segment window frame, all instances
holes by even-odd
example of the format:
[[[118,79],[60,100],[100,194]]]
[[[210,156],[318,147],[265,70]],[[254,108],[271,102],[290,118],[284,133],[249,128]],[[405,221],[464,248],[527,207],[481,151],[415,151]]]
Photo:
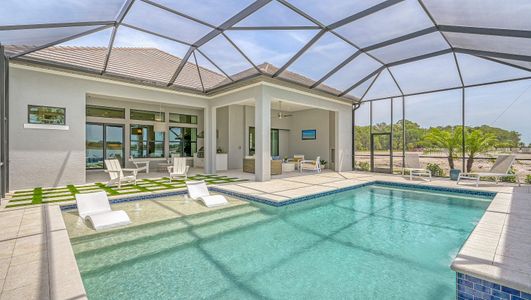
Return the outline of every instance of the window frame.
[[[85,113],[86,117],[100,118],[115,119],[125,120],[126,118],[126,110],[125,108],[117,107],[105,106],[97,105],[87,104],[85,108]],[[110,110],[119,111],[123,112],[123,117],[112,117],[100,116],[88,115],[88,107],[100,109],[105,109]]]
[[[198,116],[196,115],[191,114],[187,114],[171,112],[169,114],[169,121],[170,123],[185,124],[197,125],[198,123]],[[190,122],[182,122],[182,121],[181,116],[190,117]],[[179,116],[179,122],[175,121],[172,120],[172,116]],[[193,121],[195,118],[195,122]]]
[[[157,140],[153,125],[137,124],[130,124],[129,127],[130,130],[129,135],[129,155],[134,158],[164,158],[166,153],[165,152],[166,133],[162,133],[162,140]],[[138,127],[143,129],[147,128],[152,130],[154,134],[154,138],[152,140],[148,138],[144,140],[142,136],[142,140],[133,140],[132,135],[133,137],[133,131],[134,127]],[[138,156],[134,156],[134,150],[133,143],[141,143],[147,146],[147,155]],[[151,156],[150,154],[155,152],[157,143],[162,143],[162,151],[161,156]],[[153,145],[153,148],[150,146]],[[149,136],[149,131],[148,134]]]
[[[129,112],[129,119],[132,120],[138,121],[153,122],[161,122],[161,123],[165,122],[166,118],[166,113],[163,111],[159,111],[161,112],[147,110],[137,109],[130,109]],[[144,119],[133,118],[133,114],[134,112],[153,113],[153,114],[155,117],[153,120],[149,119],[150,120]],[[160,120],[156,120],[156,116],[158,115],[162,116],[162,119]]]
[[[27,109],[27,120],[28,124],[44,125],[48,125],[65,126],[67,122],[66,115],[66,107],[58,107],[52,106],[40,105],[28,104]],[[32,122],[30,117],[31,115],[31,109],[32,107],[41,108],[45,108],[62,109],[63,111],[63,122],[59,124],[47,123],[40,123]]]

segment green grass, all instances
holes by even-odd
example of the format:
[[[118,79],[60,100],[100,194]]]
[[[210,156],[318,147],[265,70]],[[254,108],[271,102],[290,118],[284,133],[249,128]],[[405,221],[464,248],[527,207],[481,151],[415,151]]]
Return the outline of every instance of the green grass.
[[[75,200],[75,194],[101,191],[105,191],[109,196],[128,195],[132,195],[140,193],[158,192],[168,190],[182,189],[186,187],[185,180],[174,180],[170,183],[168,177],[153,179],[139,179],[136,185],[131,184],[123,185],[119,190],[117,186],[110,187],[103,183],[96,183],[89,185],[67,185],[66,187],[48,188],[37,187],[33,189],[27,189],[15,192],[9,201],[7,208],[17,207],[47,203],[63,202]],[[188,177],[188,180],[203,180],[208,184],[228,183],[246,181],[235,177],[229,177],[217,175],[207,175],[200,174]],[[64,197],[66,199],[56,199]]]

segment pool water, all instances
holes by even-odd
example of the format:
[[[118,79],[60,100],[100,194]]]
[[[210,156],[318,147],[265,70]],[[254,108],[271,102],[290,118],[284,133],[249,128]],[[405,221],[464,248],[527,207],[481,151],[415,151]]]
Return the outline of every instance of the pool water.
[[[72,239],[72,243],[84,284],[90,299],[357,299],[455,299],[455,274],[449,267],[453,258],[489,204],[491,198],[461,194],[389,187],[372,185],[279,208],[255,204],[234,207],[219,211],[158,222]]]

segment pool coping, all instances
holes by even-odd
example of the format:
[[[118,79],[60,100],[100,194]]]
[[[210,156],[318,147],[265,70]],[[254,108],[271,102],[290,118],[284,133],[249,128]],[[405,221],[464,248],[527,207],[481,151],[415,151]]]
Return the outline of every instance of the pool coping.
[[[373,180],[360,183],[354,183],[348,186],[302,196],[294,197],[279,201],[274,201],[261,196],[231,191],[223,188],[223,185],[215,185],[209,186],[209,190],[250,201],[268,205],[275,207],[279,207],[293,204],[317,198],[347,191],[373,185],[379,185],[391,187],[399,187],[433,191],[448,192],[489,197],[493,197],[498,193],[484,190],[475,190],[457,187],[456,188],[428,185],[421,185],[413,183],[402,183],[380,180]],[[110,204],[113,204],[151,199],[155,198],[187,194],[187,189],[179,189],[181,190],[168,191],[156,193],[148,193],[140,195],[130,196],[125,195],[121,196],[109,197]],[[74,202],[70,204],[60,205],[61,211],[72,210],[78,208]]]
[[[470,275],[481,280],[506,287],[514,293],[508,293],[512,295],[518,295],[514,299],[522,295],[527,295],[524,299],[531,299],[531,240],[531,201],[531,192],[516,192],[511,193],[498,193],[491,202],[480,220],[464,243],[450,266],[456,273]],[[474,283],[467,294],[471,294],[472,289],[479,283]],[[462,279],[458,278],[457,283],[459,289]],[[458,290],[458,295],[463,291]]]

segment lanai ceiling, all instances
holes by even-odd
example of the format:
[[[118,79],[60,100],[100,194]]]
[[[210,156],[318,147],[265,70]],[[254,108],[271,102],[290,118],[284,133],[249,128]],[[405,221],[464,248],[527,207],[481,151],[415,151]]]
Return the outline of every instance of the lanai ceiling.
[[[422,92],[442,90],[531,77],[531,0],[366,0],[362,1],[342,0],[329,1],[313,0],[92,0],[3,0],[0,12],[0,41],[10,59],[29,60],[106,76],[119,76],[176,89],[184,88],[204,93],[209,93],[243,80],[259,76],[272,77],[343,98],[368,100]]]

